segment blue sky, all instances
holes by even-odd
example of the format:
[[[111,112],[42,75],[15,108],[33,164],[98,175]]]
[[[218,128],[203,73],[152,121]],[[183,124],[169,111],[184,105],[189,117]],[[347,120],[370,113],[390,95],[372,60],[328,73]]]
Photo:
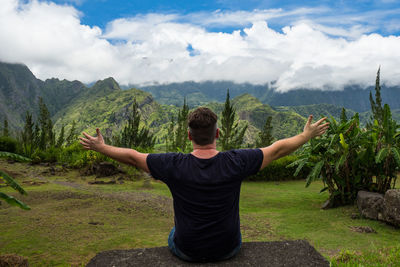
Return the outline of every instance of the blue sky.
[[[227,80],[239,83],[268,84],[280,92],[300,88],[331,90],[341,90],[344,86],[355,84],[366,87],[373,85],[377,68],[381,66],[381,81],[388,85],[400,85],[400,0],[324,1],[259,1],[251,0],[243,1],[231,0],[207,1],[168,1],[164,0],[144,1],[94,0],[1,0],[0,19],[0,61],[22,63],[28,66],[38,78],[45,79],[53,77],[89,83],[112,76],[122,85],[144,85],[188,81]]]
[[[205,0],[201,1],[197,0],[177,0],[173,1],[163,0],[144,1],[132,0],[128,1],[120,0],[55,0],[56,3],[72,5],[82,12],[81,22],[85,24],[105,28],[106,24],[115,19],[135,16],[139,14],[155,13],[168,14],[174,13],[183,14],[187,14],[199,12],[212,12],[217,10],[226,11],[238,11],[243,10],[248,11],[270,9],[274,9],[295,10],[299,8],[321,8],[320,12],[312,13],[306,15],[302,14],[302,18],[309,18],[324,21],[324,18],[329,17],[333,18],[350,17],[351,22],[336,20],[324,22],[328,25],[350,25],[353,23],[371,27],[371,32],[376,32],[385,35],[396,34],[400,34],[400,1],[396,0],[370,0],[340,1],[314,0],[293,1],[283,0],[279,1],[253,0],[242,1],[238,0],[219,0],[215,1]],[[270,20],[269,25],[276,30],[280,30],[281,27],[286,26],[285,22],[289,22],[298,18],[294,16],[283,21],[279,20]],[[230,31],[240,28],[232,25],[222,27],[217,25],[207,27],[212,31]],[[397,27],[387,27],[392,23],[397,24]]]

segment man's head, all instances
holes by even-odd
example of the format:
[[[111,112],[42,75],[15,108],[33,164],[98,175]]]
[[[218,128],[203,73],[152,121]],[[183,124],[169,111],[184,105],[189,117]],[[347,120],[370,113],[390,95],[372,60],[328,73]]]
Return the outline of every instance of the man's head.
[[[188,123],[191,141],[192,140],[198,145],[205,145],[212,144],[217,136],[217,115],[209,109],[204,107],[200,107],[190,113],[188,117]]]

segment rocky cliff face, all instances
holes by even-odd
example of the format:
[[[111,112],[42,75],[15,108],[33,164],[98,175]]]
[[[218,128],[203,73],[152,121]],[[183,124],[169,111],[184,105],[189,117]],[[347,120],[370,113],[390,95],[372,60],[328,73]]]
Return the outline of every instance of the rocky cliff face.
[[[35,119],[38,111],[38,98],[42,97],[52,115],[69,105],[74,99],[79,98],[81,94],[88,90],[80,81],[71,81],[55,79],[50,79],[43,81],[36,78],[26,65],[18,64],[0,63],[0,121],[2,126],[4,119],[8,120],[10,129],[16,130],[22,127],[26,111],[32,112]]]
[[[24,115],[27,110],[33,110],[37,105],[39,96],[41,96],[40,83],[32,73],[26,66],[18,64],[9,64],[0,62],[0,122],[1,126],[5,118],[8,120],[9,126],[12,129],[20,126]]]

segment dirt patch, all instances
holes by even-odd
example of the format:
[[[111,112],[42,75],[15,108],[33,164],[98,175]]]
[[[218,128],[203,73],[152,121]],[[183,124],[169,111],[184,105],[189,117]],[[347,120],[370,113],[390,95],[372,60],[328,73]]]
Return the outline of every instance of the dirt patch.
[[[123,201],[129,204],[132,208],[137,209],[149,208],[154,210],[163,215],[173,215],[173,210],[172,199],[164,196],[160,196],[145,192],[129,192],[107,193],[101,193],[97,192],[96,195],[102,198]]]
[[[0,255],[0,267],[27,267],[29,266],[28,261],[27,259],[21,256],[14,254],[6,254],[4,255]]]
[[[355,232],[362,233],[377,233],[374,229],[368,226],[349,226],[350,230]]]
[[[48,182],[42,181],[35,181],[29,180],[26,180],[22,181],[22,184],[26,185],[35,186],[39,186],[45,184],[49,183]]]
[[[44,203],[51,202],[49,201],[55,200],[60,201],[68,199],[80,199],[78,200],[88,199],[93,197],[92,195],[69,191],[42,191],[40,192],[32,191],[25,195],[20,195],[16,193],[12,193],[9,195],[13,195],[15,196],[22,201],[30,205],[34,205]]]
[[[254,240],[259,239],[263,239],[267,238],[270,239],[274,237],[274,234],[270,224],[266,219],[259,216],[245,215],[241,215],[241,231],[244,239],[245,238],[246,238]]]
[[[24,174],[20,172],[16,171],[8,170],[4,169],[0,169],[1,170],[13,178],[19,178],[24,176]]]
[[[107,181],[96,180],[94,181],[89,181],[88,184],[98,184],[103,185],[116,184],[116,181],[115,180]]]

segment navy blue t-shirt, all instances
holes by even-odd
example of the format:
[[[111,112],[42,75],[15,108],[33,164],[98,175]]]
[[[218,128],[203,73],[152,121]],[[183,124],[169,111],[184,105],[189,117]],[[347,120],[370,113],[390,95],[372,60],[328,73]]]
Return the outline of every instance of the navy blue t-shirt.
[[[240,244],[239,199],[241,182],[245,177],[255,174],[260,169],[263,159],[263,152],[259,149],[239,149],[219,153],[214,157],[207,159],[201,159],[189,154],[175,153],[149,154],[147,158],[147,164],[152,176],[166,183],[172,193],[175,216],[175,232],[174,241],[177,247],[184,253],[194,259],[205,260],[217,259],[227,254]]]

